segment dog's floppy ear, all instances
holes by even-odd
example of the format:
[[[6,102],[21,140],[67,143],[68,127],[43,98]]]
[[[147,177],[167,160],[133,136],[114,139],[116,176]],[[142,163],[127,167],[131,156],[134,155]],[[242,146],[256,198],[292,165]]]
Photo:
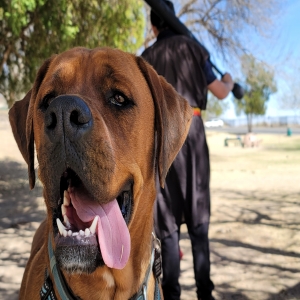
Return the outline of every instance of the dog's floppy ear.
[[[47,59],[39,70],[37,74],[33,88],[29,91],[23,99],[19,101],[16,101],[12,107],[9,111],[9,119],[14,137],[17,143],[19,149],[22,155],[28,166],[28,170],[29,182],[30,188],[33,189],[35,185],[34,155],[34,142],[33,121],[32,117],[33,113],[33,107],[36,95],[52,59]]]
[[[22,155],[28,166],[29,183],[31,190],[34,186],[35,182],[34,159],[34,141],[33,132],[30,123],[30,133],[29,140],[27,140],[26,131],[26,123],[28,110],[32,91],[30,90],[22,100],[15,102],[11,109],[9,111],[9,119],[14,137],[17,143],[19,149]]]
[[[154,69],[141,57],[137,57],[138,65],[148,84],[154,101],[155,111],[155,126],[157,134],[157,162],[160,184],[163,187],[168,170],[184,142],[188,133],[193,114],[193,110],[186,100],[176,92],[176,91],[163,77],[158,75]]]

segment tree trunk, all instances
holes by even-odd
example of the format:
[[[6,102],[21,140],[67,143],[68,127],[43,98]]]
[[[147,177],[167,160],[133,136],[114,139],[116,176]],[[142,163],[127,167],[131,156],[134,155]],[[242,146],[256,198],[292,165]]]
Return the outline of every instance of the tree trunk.
[[[247,121],[248,133],[251,133],[252,131],[252,114],[247,114]]]
[[[6,48],[3,54],[3,57],[0,63],[0,75],[3,71],[3,68],[6,63],[7,60],[11,52],[12,46],[10,43]]]

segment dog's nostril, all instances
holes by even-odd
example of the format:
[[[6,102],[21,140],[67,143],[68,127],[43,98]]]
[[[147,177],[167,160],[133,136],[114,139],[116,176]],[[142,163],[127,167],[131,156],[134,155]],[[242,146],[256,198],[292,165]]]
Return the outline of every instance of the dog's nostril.
[[[79,113],[77,111],[73,111],[72,113],[71,111],[70,118],[70,122],[76,125],[81,125],[81,123],[79,121]]]
[[[75,125],[80,126],[81,126],[88,123],[90,120],[91,119],[90,114],[80,112],[80,111],[75,110],[71,112],[70,117],[70,122]]]
[[[57,124],[57,118],[55,113],[53,112],[51,112],[47,117],[45,121],[46,124],[45,124],[48,129],[55,129],[55,128]]]

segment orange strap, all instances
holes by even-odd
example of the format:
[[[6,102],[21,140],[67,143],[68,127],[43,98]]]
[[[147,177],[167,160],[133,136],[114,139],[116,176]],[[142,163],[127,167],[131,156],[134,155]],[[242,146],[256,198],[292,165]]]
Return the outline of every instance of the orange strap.
[[[197,107],[193,107],[194,112],[193,113],[194,116],[201,116],[201,109]]]

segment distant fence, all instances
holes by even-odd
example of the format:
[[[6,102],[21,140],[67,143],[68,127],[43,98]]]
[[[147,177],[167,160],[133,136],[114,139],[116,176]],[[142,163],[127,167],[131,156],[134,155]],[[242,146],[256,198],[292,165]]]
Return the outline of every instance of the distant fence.
[[[275,126],[289,126],[293,125],[300,126],[300,116],[288,116],[272,117],[262,116],[258,116],[253,118],[252,123],[254,125],[266,126],[270,127]],[[246,126],[247,124],[247,119],[248,118],[244,117],[243,118],[227,119],[223,119],[224,123],[228,125],[234,127],[242,126]]]

